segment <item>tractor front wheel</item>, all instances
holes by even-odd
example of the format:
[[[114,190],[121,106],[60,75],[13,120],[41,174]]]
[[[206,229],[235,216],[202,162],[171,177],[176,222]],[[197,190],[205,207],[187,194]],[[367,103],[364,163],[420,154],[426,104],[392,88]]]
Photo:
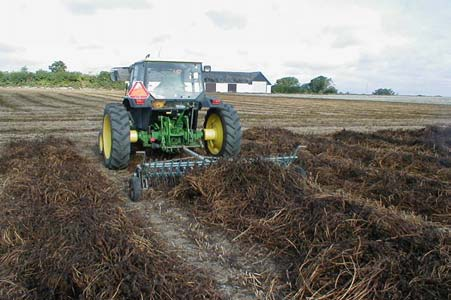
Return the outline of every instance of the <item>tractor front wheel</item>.
[[[130,150],[131,146],[130,139],[130,129],[129,116],[124,106],[120,104],[108,104],[105,108],[103,117],[102,138],[102,143],[104,162],[106,167],[110,169],[123,169],[128,166],[130,158]]]
[[[239,117],[232,105],[226,104],[225,103],[224,108],[210,108],[207,112],[204,123],[205,135],[204,145],[206,150],[209,155],[215,156],[232,157],[238,155],[240,151],[241,135],[241,126]],[[207,129],[211,135],[207,140]]]

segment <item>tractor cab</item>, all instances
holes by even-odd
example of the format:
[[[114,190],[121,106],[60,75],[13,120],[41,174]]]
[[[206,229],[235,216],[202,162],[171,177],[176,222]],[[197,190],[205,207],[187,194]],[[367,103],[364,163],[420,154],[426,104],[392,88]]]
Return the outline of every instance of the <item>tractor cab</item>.
[[[159,61],[152,61],[144,60],[136,63],[127,68],[115,68],[112,70],[111,77],[113,81],[127,81],[127,95],[136,82],[141,82],[154,100],[192,100],[196,99],[204,93],[204,87],[202,73],[202,64],[197,62]]]

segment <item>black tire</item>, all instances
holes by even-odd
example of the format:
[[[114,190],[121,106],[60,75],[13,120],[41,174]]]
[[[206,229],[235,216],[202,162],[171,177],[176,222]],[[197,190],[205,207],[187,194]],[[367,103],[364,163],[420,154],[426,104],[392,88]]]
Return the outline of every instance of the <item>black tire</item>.
[[[103,153],[105,166],[109,169],[123,169],[128,166],[130,159],[130,151],[131,147],[130,136],[130,128],[129,115],[125,107],[121,104],[108,104],[104,110],[104,114],[102,134],[103,140]],[[111,135],[107,135],[109,131]]]
[[[138,177],[134,176],[129,179],[129,196],[132,202],[138,202],[140,199],[142,194],[142,190],[141,181]]]
[[[207,128],[207,123],[210,117],[214,114],[218,115],[221,120],[223,131],[223,140],[221,149],[218,153],[214,153],[209,149],[208,145],[208,141],[204,141],[205,150],[207,151],[208,155],[214,156],[229,157],[233,157],[238,155],[240,151],[241,139],[242,132],[241,131],[241,125],[239,117],[236,111],[233,106],[228,104],[224,104],[224,108],[210,108],[207,112],[204,123],[204,128]]]

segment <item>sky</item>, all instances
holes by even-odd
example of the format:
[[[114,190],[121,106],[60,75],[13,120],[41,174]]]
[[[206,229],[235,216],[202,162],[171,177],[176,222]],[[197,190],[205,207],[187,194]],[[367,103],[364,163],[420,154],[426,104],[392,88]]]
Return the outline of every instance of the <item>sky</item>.
[[[14,71],[26,65],[29,70],[47,69],[52,62],[62,59],[70,70],[92,74],[118,66],[127,66],[149,54],[153,59],[176,59],[200,61],[218,71],[261,71],[274,84],[280,77],[295,76],[302,84],[319,75],[331,77],[340,92],[369,93],[378,88],[390,88],[399,94],[412,95],[416,94],[451,96],[451,0],[309,0],[231,0],[225,1],[203,0],[0,0],[0,71]]]

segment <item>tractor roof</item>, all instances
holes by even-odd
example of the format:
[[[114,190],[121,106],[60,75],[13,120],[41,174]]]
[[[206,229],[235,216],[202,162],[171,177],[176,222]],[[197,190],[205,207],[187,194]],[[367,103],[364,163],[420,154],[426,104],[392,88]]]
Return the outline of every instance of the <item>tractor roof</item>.
[[[201,64],[201,62],[193,61],[174,60],[159,60],[147,59],[143,59],[145,60],[138,61],[133,64],[133,65],[135,64],[147,62],[154,62],[171,63],[190,63]]]
[[[271,85],[270,81],[260,72],[238,72],[216,71],[212,71],[208,72],[204,72],[203,74],[205,82],[209,83],[251,83],[254,81],[265,82],[270,85]]]

